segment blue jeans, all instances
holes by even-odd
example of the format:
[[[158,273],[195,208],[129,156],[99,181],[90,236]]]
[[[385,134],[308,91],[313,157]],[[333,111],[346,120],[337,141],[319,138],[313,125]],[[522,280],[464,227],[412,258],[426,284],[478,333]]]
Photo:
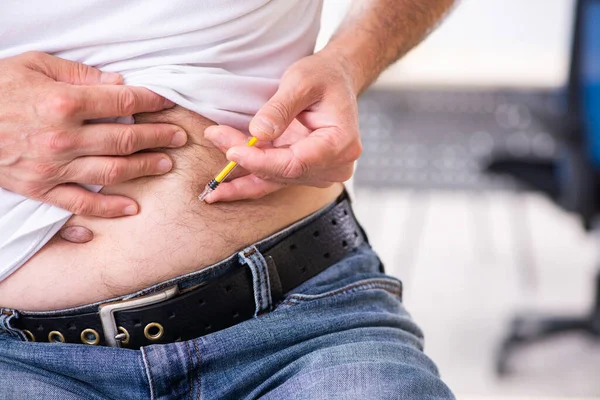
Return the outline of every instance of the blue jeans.
[[[402,305],[401,298],[402,287],[399,281],[384,274],[377,256],[366,243],[344,259],[293,290],[271,311],[229,328],[190,341],[143,347],[139,350],[58,343],[34,343],[23,341],[23,333],[11,327],[11,316],[0,313],[0,399],[245,399],[416,399],[454,399],[452,393],[440,379],[435,364],[422,352],[423,340],[421,332]],[[207,272],[202,271],[180,278],[180,284],[201,278]],[[254,287],[255,292],[264,291],[265,287]]]

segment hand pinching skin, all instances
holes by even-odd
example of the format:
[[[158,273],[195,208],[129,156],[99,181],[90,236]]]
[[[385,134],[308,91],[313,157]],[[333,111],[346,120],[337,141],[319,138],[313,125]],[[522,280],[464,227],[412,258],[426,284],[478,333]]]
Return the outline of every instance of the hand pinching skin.
[[[88,124],[88,120],[132,115],[136,113],[158,111],[172,107],[173,103],[144,88],[124,86],[120,74],[104,73],[97,69],[42,53],[31,52],[0,60],[0,183],[0,187],[30,198],[55,205],[77,214],[112,217],[137,214],[139,207],[135,201],[124,196],[106,195],[91,192],[76,184],[109,185],[144,176],[164,174],[172,169],[172,161],[166,154],[158,152],[137,153],[145,149],[183,146],[187,140],[187,134],[178,126],[163,124],[131,125],[102,123]]]

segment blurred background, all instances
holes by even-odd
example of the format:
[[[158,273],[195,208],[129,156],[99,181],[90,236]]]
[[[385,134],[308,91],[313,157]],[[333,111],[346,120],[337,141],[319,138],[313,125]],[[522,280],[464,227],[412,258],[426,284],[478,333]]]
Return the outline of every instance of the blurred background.
[[[598,255],[600,243],[596,228],[598,155],[593,134],[599,135],[600,103],[591,83],[600,84],[600,0],[462,0],[443,24],[416,49],[394,66],[360,99],[360,121],[364,151],[357,168],[354,185],[356,211],[389,273],[404,281],[404,303],[425,332],[425,351],[438,363],[442,376],[460,399],[567,399],[600,398],[600,298],[597,294]],[[326,0],[318,48],[325,43],[345,13],[350,0]]]

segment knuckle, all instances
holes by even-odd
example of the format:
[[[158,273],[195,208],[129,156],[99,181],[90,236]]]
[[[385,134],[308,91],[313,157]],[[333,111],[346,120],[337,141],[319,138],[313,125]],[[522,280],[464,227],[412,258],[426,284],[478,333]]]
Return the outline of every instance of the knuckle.
[[[268,181],[273,178],[273,177],[268,174],[264,172],[257,172],[253,175],[260,181]]]
[[[286,71],[281,79],[291,82],[296,87],[298,87],[305,84],[305,82],[312,81],[315,74],[310,74],[303,68],[293,68]]]
[[[362,143],[359,141],[355,141],[348,147],[344,153],[344,161],[349,162],[353,162],[359,159],[360,156],[362,155],[363,149]]]
[[[343,130],[337,126],[333,126],[329,128],[329,134],[323,136],[324,141],[329,148],[337,152],[339,152],[344,147],[345,141],[348,141],[347,136],[348,136],[347,132]]]
[[[283,178],[295,180],[300,178],[306,175],[310,169],[310,166],[305,162],[297,157],[294,157],[290,162],[286,164],[281,174]]]
[[[297,97],[305,97],[310,95],[314,87],[314,85],[309,81],[305,79],[302,78],[296,86]]]
[[[80,63],[76,63],[75,65],[74,63],[74,68],[72,69],[72,73],[75,81],[83,82],[87,80],[87,78],[90,73],[90,68],[89,68],[84,64]]]
[[[324,146],[336,156],[336,159],[343,163],[354,162],[359,158],[363,150],[358,132],[345,131],[338,127],[331,127],[328,135],[323,136]]]
[[[119,93],[117,101],[118,107],[120,111],[123,115],[130,115],[134,114],[136,103],[136,99],[135,94],[131,88],[126,87],[122,87],[121,91]]]
[[[47,100],[43,108],[47,116],[52,117],[58,117],[63,119],[72,117],[77,111],[77,105],[75,101],[71,96],[66,93],[60,93],[52,96]]]
[[[57,172],[55,166],[51,164],[47,163],[39,163],[32,166],[33,174],[38,180],[41,179],[47,180],[48,178],[56,176]]]
[[[132,127],[128,126],[123,128],[118,138],[117,143],[117,153],[120,155],[128,155],[133,153],[136,151],[137,141],[135,131]]]
[[[70,199],[67,205],[67,209],[77,215],[86,214],[87,214],[91,211],[91,207],[86,202],[84,197],[80,196],[77,196],[71,199]]]
[[[353,176],[354,170],[353,165],[351,165],[344,169],[340,176],[341,180],[341,182],[344,182],[348,180]]]
[[[154,174],[156,167],[155,168],[156,163],[152,157],[146,157],[137,161],[136,170],[137,175],[139,176],[143,176],[149,174]]]
[[[117,183],[122,174],[122,168],[117,162],[113,162],[107,164],[104,169],[103,174],[102,180],[105,185],[109,185]]]
[[[52,131],[42,135],[43,141],[42,145],[45,151],[55,154],[66,152],[72,149],[74,145],[74,141],[71,135],[66,132],[60,131]]]
[[[291,113],[291,111],[288,106],[287,106],[281,102],[277,101],[273,101],[275,102],[270,103],[270,108],[277,118],[282,120],[287,121]]]
[[[138,172],[139,174],[146,173],[150,173],[154,172],[157,164],[161,158],[158,154],[153,152],[148,152],[145,156],[137,158],[131,166],[133,170]]]
[[[293,85],[293,88],[297,95],[302,97],[306,96],[310,96],[313,94],[320,93],[323,89],[323,83],[314,72],[305,70],[303,67],[299,69],[294,69],[285,75],[285,79]]]
[[[28,198],[37,199],[41,198],[40,197],[40,189],[38,185],[36,185],[32,182],[21,182],[20,186],[15,189],[17,189],[19,193]]]

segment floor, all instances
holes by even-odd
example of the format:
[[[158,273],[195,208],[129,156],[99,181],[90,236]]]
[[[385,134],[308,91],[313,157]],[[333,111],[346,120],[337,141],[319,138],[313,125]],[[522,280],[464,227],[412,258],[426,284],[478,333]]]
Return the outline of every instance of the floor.
[[[499,378],[494,374],[495,356],[499,341],[515,311],[531,310],[554,313],[584,313],[590,300],[599,239],[586,234],[575,218],[561,211],[543,197],[535,194],[520,194],[504,190],[470,191],[387,189],[367,188],[358,183],[355,189],[355,206],[357,214],[390,273],[402,279],[405,285],[405,303],[426,334],[426,351],[437,363],[444,379],[461,399],[557,399],[600,398],[600,343],[575,335],[560,337],[530,347],[516,354],[511,361],[512,372],[508,377]]]

